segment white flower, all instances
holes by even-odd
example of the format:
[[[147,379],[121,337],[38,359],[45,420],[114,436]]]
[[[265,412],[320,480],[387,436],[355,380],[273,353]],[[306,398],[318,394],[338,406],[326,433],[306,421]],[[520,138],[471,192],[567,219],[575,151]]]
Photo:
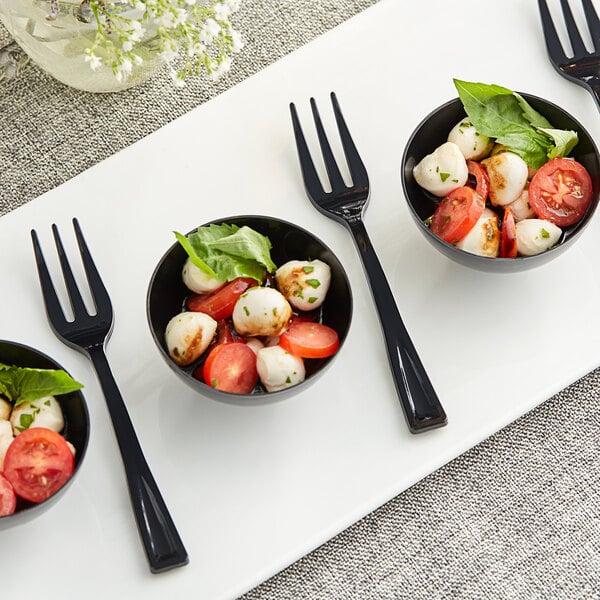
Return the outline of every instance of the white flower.
[[[231,12],[234,12],[238,10],[240,5],[240,0],[224,0],[224,4],[226,4]]]
[[[244,46],[243,40],[240,34],[236,30],[231,29],[230,34],[232,41],[232,51],[235,53],[239,52]]]
[[[173,27],[175,23],[175,16],[171,11],[167,11],[154,20],[161,26],[167,29],[169,29]]]
[[[89,63],[91,69],[94,71],[98,70],[102,65],[102,59],[94,54],[90,53],[91,54],[86,54],[84,58],[85,62]]]
[[[178,74],[178,72],[173,69],[170,70],[170,75],[173,82],[176,87],[181,88],[185,87],[185,82],[182,77]]]
[[[131,60],[127,58],[125,58],[122,64],[117,68],[119,69],[126,75],[130,74],[132,70],[132,65],[133,67]]]
[[[126,40],[122,43],[122,47],[125,52],[129,52],[131,51],[133,47],[133,43],[129,40]]]
[[[144,13],[146,9],[146,4],[140,0],[137,0],[134,4],[134,8],[138,11]]]
[[[130,22],[131,28],[129,31],[129,41],[134,42],[140,42],[145,32],[145,30],[140,22],[134,20]]]
[[[142,57],[138,55],[134,55],[133,60],[133,61],[136,66],[140,66],[143,62],[143,61]]]
[[[225,57],[220,63],[216,63],[214,60],[211,65],[212,71],[209,76],[213,81],[219,79],[225,73],[229,70],[231,66],[231,62],[232,62],[230,57]]]
[[[212,37],[216,36],[220,32],[221,28],[219,24],[213,19],[212,18],[208,18],[205,23],[205,27],[206,29]]]
[[[169,47],[165,47],[159,54],[160,58],[166,62],[170,62],[176,58],[177,56],[177,52],[175,48],[171,46]]]
[[[182,8],[178,8],[176,12],[175,25],[176,26],[185,23],[187,20],[188,14],[187,10],[186,10]]]
[[[222,2],[218,2],[214,7],[214,13],[217,20],[223,21],[227,21],[230,15],[231,11],[228,5]]]

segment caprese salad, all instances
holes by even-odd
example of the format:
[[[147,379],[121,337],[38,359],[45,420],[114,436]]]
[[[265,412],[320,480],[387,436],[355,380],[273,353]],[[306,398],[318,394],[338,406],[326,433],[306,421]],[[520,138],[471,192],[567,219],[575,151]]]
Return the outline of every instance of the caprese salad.
[[[62,370],[38,369],[13,366],[0,363],[0,517],[12,514],[17,508],[19,499],[39,504],[54,494],[67,482],[74,472],[74,460],[75,448],[61,434],[65,425],[64,415],[56,396],[78,390],[83,386]]]
[[[459,121],[449,132],[446,141],[419,162],[413,169],[414,180],[426,191],[438,198],[436,210],[426,222],[434,234],[446,242],[468,252],[482,256],[509,258],[539,254],[561,242],[565,229],[578,223],[586,213],[593,194],[592,181],[585,167],[568,156],[579,140],[576,132],[556,129],[518,94],[500,86],[454,80],[467,116]]]
[[[212,225],[199,228],[189,236],[174,233],[188,255],[182,267],[182,279],[189,292],[183,302],[183,310],[168,321],[165,331],[165,344],[170,357],[177,365],[190,369],[193,376],[214,389],[237,394],[248,394],[259,391],[273,392],[301,383],[306,377],[306,360],[327,358],[336,353],[340,344],[337,331],[321,322],[321,309],[330,286],[331,272],[329,265],[318,259],[296,259],[277,267],[270,257],[271,243],[267,237],[248,227],[228,224]]]

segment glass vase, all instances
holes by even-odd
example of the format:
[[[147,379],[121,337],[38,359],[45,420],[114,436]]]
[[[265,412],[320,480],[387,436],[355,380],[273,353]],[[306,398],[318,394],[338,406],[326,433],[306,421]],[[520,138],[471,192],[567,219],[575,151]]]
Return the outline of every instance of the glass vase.
[[[72,87],[89,92],[115,92],[140,84],[154,74],[165,63],[159,55],[159,41],[155,28],[148,27],[142,40],[136,44],[136,53],[142,59],[139,64],[133,64],[129,75],[119,80],[110,66],[103,64],[93,71],[86,59],[86,49],[93,45],[97,30],[95,18],[87,3],[79,0],[60,0],[54,12],[50,0],[0,0],[0,20],[21,48],[36,64],[58,80]],[[116,2],[122,15],[137,18],[136,9],[130,4]],[[101,50],[95,53],[102,57]],[[113,40],[116,45],[119,40]]]

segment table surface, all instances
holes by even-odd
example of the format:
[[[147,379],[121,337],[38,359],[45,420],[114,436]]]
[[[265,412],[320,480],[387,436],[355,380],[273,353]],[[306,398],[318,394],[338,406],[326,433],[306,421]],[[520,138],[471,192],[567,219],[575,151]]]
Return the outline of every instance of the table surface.
[[[598,597],[599,545],[597,486],[598,480],[598,374],[595,370],[531,412],[435,472],[248,594],[248,598],[481,597]],[[281,55],[292,45],[300,46],[309,40],[300,36],[275,49],[263,37],[296,30],[302,20],[308,37],[371,3],[335,3],[338,9],[306,2],[300,8],[284,3],[251,3],[240,17],[252,33],[261,16],[262,27],[252,40],[239,72],[215,89],[201,89],[202,83],[178,96],[160,76],[141,89],[107,97],[92,96],[64,88],[30,65],[1,98],[2,127],[9,133],[2,139],[2,211],[7,213],[23,203],[0,224],[17,223],[27,219],[41,226],[50,222],[42,202],[47,202],[60,220],[75,201],[57,199],[76,189],[80,180],[34,201],[30,200],[132,142],[225,89],[265,65],[265,48]],[[513,50],[493,73],[496,82],[558,100],[595,132],[599,116],[590,96],[556,76],[545,59],[534,6],[519,14],[520,52],[532,58],[533,72],[518,72],[518,56]],[[411,86],[430,86],[431,107],[402,102],[403,116],[409,124],[452,94],[448,79],[457,74],[455,64],[466,65],[466,44],[455,44],[456,58],[426,50],[427,64],[409,69]],[[406,47],[441,49],[444,29],[436,19],[451,18],[441,2],[432,1],[406,11],[407,18],[429,23],[431,38],[419,45],[421,32],[400,26]],[[516,364],[511,366],[530,394],[531,406],[553,394],[554,371],[566,349],[556,348],[556,364],[548,352],[548,386],[539,388],[540,374],[531,374],[532,390]],[[80,524],[106,543],[123,539],[120,533],[127,510],[120,506],[113,521],[99,525],[97,514],[88,522],[80,515]],[[383,2],[340,28],[339,40],[347,40],[345,32],[361,34],[361,23],[377,24],[375,11],[397,15],[390,2]],[[553,272],[563,283],[559,296],[570,302],[579,291],[595,293],[594,273],[587,287],[570,290],[569,262]],[[505,2],[492,22],[505,37],[522,3]],[[329,50],[327,35],[287,61],[292,73],[305,58],[318,56],[319,45]],[[481,59],[461,68],[461,78],[489,80]],[[260,545],[266,523],[259,523],[242,545],[249,554]],[[331,225],[314,222],[349,258],[351,254]],[[148,439],[153,415],[141,416],[134,405],[137,422]],[[23,110],[30,94],[48,100],[39,110]],[[596,248],[590,231],[579,252],[582,259]],[[380,52],[396,48],[389,23]],[[64,128],[84,106],[84,128],[71,124],[65,137]],[[347,101],[350,111],[367,101],[363,90]],[[507,423],[522,412],[525,405],[506,402],[514,411],[502,416]],[[382,79],[391,77],[384,59],[372,66]],[[581,375],[595,363],[589,354],[572,360],[581,362]],[[50,516],[42,517],[37,530],[53,535]],[[112,471],[94,454],[91,459],[107,479]],[[367,155],[374,155],[374,141],[365,136],[360,142]],[[376,230],[384,218],[374,205],[371,224]],[[253,578],[255,584],[272,575],[271,564]],[[106,435],[107,424],[97,414],[97,437]],[[135,544],[131,544],[133,570],[141,568]],[[99,144],[85,148],[86,126]],[[157,589],[168,583],[147,583],[132,591]],[[380,99],[383,114],[390,114],[391,97]],[[295,556],[282,544],[282,566]],[[108,166],[100,165],[107,173],[119,167],[118,155]],[[316,94],[327,73],[314,75]],[[495,431],[498,416],[492,411],[488,433]],[[136,118],[135,128],[127,118],[109,119],[112,113]],[[77,491],[83,502],[90,489],[82,484]],[[65,351],[45,337],[44,341],[63,356]],[[428,81],[422,77],[423,67],[437,76]],[[378,238],[377,242],[387,254],[388,238]],[[18,544],[25,534],[3,536]],[[384,180],[385,165],[372,170]],[[233,102],[235,87],[220,105]],[[302,9],[314,18],[308,28]],[[464,1],[467,14],[476,3]],[[152,98],[160,98],[159,107],[152,109]],[[57,541],[64,543],[70,539],[66,532]],[[461,271],[450,269],[451,276],[460,277]],[[84,363],[68,359],[81,370]],[[82,176],[94,181],[94,171]],[[204,597],[221,597],[219,590]],[[536,281],[547,283],[542,273]],[[395,87],[386,80],[385,90]],[[319,70],[314,59],[309,67]],[[230,587],[242,594],[243,587]],[[127,502],[117,494],[117,503]],[[285,78],[283,67],[277,74]]]

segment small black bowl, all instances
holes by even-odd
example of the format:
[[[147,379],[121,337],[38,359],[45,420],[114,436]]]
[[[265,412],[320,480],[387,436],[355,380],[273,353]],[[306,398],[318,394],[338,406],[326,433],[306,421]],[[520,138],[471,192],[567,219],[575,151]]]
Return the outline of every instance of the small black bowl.
[[[55,396],[63,411],[65,423],[64,429],[61,433],[75,448],[75,469],[71,477],[59,491],[41,503],[34,503],[18,498],[15,512],[11,515],[0,517],[0,531],[27,522],[41,514],[56,503],[65,493],[74,480],[79,470],[85,455],[89,438],[89,416],[87,406],[82,392],[78,390],[67,394]],[[31,347],[11,341],[0,340],[0,362],[12,366],[46,369],[56,369],[65,370],[58,363],[43,353]]]
[[[193,377],[192,373],[197,363],[187,367],[180,367],[170,358],[165,342],[165,328],[170,319],[181,312],[185,297],[190,293],[182,281],[182,270],[187,254],[177,241],[167,251],[159,262],[150,280],[147,296],[147,316],[152,336],[162,356],[168,365],[184,382],[203,395],[215,400],[231,404],[244,405],[261,405],[278,401],[304,389],[322,375],[338,354],[324,359],[305,359],[306,379],[300,384],[274,392],[267,392],[258,386],[251,394],[235,394],[218,390]],[[272,244],[271,256],[276,265],[281,265],[290,260],[307,260],[320,259],[331,267],[331,282],[329,291],[321,309],[321,318],[323,323],[333,328],[338,334],[340,342],[340,351],[350,326],[353,302],[348,278],[342,265],[330,248],[308,231],[291,223],[269,216],[234,216],[213,221],[204,225],[225,223],[230,225],[247,226],[268,237]]]
[[[462,250],[442,240],[433,234],[424,221],[433,214],[439,200],[421,188],[414,179],[413,168],[426,156],[447,140],[448,133],[466,114],[459,98],[449,101],[433,111],[420,123],[410,137],[404,152],[401,165],[401,174],[404,193],[412,216],[419,230],[434,247],[446,256],[459,263],[478,270],[489,272],[519,272],[543,265],[561,254],[576,241],[591,219],[598,205],[600,194],[600,159],[596,145],[590,134],[575,118],[553,103],[532,95],[520,93],[528,102],[557,128],[576,131],[580,139],[571,156],[586,167],[592,179],[593,189],[592,200],[584,217],[576,224],[563,230],[563,236],[560,242],[550,250],[534,256],[519,256],[515,258],[493,258],[476,255]]]

